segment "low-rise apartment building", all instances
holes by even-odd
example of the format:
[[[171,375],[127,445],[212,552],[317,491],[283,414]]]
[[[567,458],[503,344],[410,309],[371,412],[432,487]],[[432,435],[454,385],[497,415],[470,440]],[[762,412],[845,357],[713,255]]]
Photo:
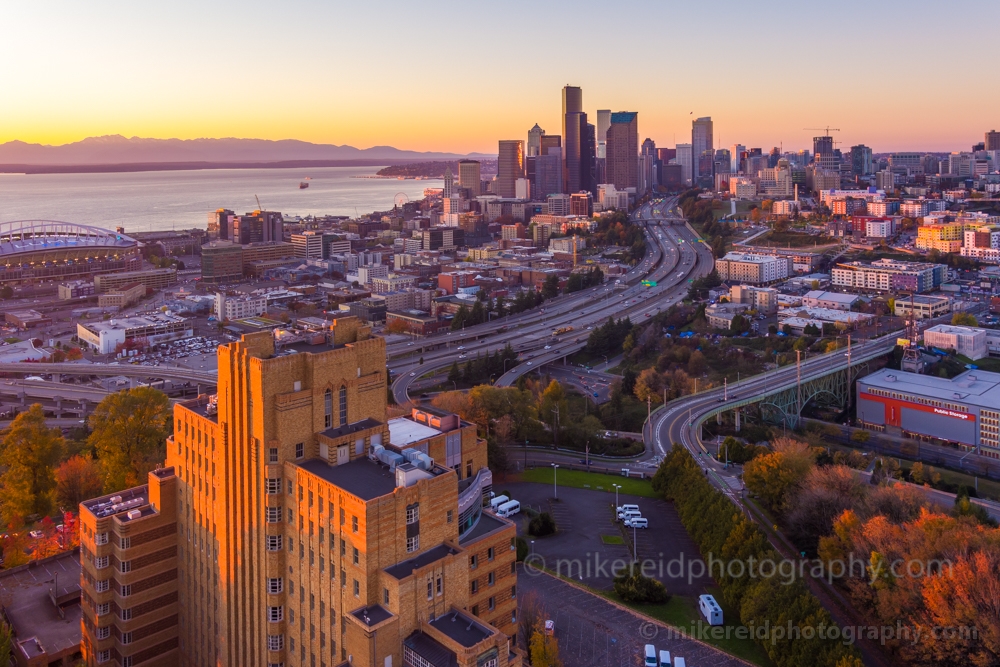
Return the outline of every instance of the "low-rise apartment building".
[[[716,261],[716,269],[720,278],[724,281],[737,281],[752,284],[767,284],[786,279],[789,275],[791,267],[791,262],[788,258],[771,255],[754,254],[730,252],[724,257]]]

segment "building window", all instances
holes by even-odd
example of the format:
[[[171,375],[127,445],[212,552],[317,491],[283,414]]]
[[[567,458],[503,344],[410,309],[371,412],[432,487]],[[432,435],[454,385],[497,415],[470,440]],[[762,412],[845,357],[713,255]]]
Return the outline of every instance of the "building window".
[[[355,597],[359,597],[360,593],[359,587],[359,583],[357,579],[356,579],[354,580],[353,581],[353,589]]]
[[[102,627],[97,627],[95,635],[98,640],[107,639],[110,635],[110,627],[106,626]]]
[[[110,613],[110,603],[107,602],[96,605],[96,613],[98,616],[102,615],[106,615]]]
[[[304,443],[297,443],[295,446],[295,457],[301,459],[304,455]]]
[[[266,550],[270,552],[274,552],[282,550],[282,544],[283,536],[279,535],[266,535]]]
[[[447,523],[451,523],[453,519],[453,510],[448,510],[447,513]]]
[[[488,548],[488,554],[487,552],[488,560],[490,561],[494,560],[495,553],[493,547],[489,547],[491,548]]]
[[[95,536],[95,545],[104,545],[108,543],[108,532],[103,532],[99,533]]]
[[[495,608],[495,597],[490,597],[488,601],[488,607],[490,611],[494,610]]]
[[[120,643],[124,645],[130,644],[132,641],[132,632],[122,632],[120,638]]]
[[[443,595],[443,581],[442,577],[438,574],[436,581],[436,592],[438,596]]]
[[[121,584],[119,591],[121,597],[127,597],[131,595],[131,584]]]
[[[419,519],[419,503],[417,503],[406,507],[406,524],[412,524],[416,523]]]
[[[269,606],[268,609],[268,622],[281,622],[284,617],[283,610],[283,606]]]
[[[131,544],[131,537],[120,537],[120,549],[126,549],[130,548]]]
[[[103,663],[108,662],[111,658],[111,654],[110,650],[102,650],[97,653],[97,663]]]
[[[278,463],[278,448],[269,448],[269,463],[274,464]]]
[[[269,651],[278,651],[283,650],[284,646],[284,635],[268,635],[267,642]]]
[[[430,579],[427,582],[427,599],[430,600],[433,598],[433,583]]]
[[[266,523],[280,523],[282,516],[282,507],[266,507]]]
[[[331,389],[326,389],[324,396],[324,428],[330,428],[333,426],[332,421],[332,411],[333,407],[332,394]]]
[[[357,533],[358,531],[359,525],[357,516],[352,516],[352,532]]]
[[[474,616],[478,617],[479,615],[479,607],[478,605],[474,605],[471,610],[471,612]]]
[[[95,582],[95,591],[99,593],[107,592],[109,589],[109,580],[99,580]]]
[[[133,667],[133,656],[122,656],[122,667]]]
[[[109,556],[101,556],[103,557],[98,557],[94,559],[94,564],[96,569],[103,569],[108,567],[109,563]]]
[[[342,386],[339,391],[339,401],[340,425],[342,426],[347,424],[347,418],[348,414],[347,407],[347,391],[346,387]]]
[[[287,495],[292,497],[293,493],[293,484],[291,480],[287,480]]]
[[[411,537],[407,537],[406,546],[407,553],[411,553],[417,551],[419,548],[419,534]]]
[[[277,577],[279,578],[267,578],[267,590],[269,594],[278,594],[282,593],[283,589],[283,578]]]
[[[478,557],[477,555],[473,555],[471,556],[470,557],[470,569],[476,569],[478,566]]]
[[[495,583],[495,572],[490,572],[488,575],[488,585],[492,587]]]
[[[387,606],[388,604],[389,606],[390,594],[388,588],[384,588],[383,595],[383,604]]]
[[[266,494],[271,495],[275,495],[280,493],[281,485],[281,478],[267,478],[265,481],[265,488]]]
[[[478,581],[477,579],[473,579],[470,584],[472,594],[476,594],[478,591]]]
[[[517,596],[516,591],[516,585],[515,585],[511,587],[511,598],[515,600]]]
[[[358,548],[354,547],[353,550],[353,562],[355,565],[359,564],[359,552]]]

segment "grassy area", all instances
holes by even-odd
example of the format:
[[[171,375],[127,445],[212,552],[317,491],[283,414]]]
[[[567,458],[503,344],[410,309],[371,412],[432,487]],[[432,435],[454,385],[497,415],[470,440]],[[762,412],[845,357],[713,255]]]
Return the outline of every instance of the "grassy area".
[[[828,246],[838,244],[837,240],[831,237],[825,236],[816,236],[808,234],[792,232],[779,232],[773,231],[768,234],[756,239],[751,243],[756,246],[766,246],[800,248],[815,248],[819,249]]]
[[[562,470],[558,473],[557,482],[559,486],[574,488],[587,488],[611,493],[615,492],[612,484],[621,484],[620,494],[631,495],[658,499],[659,495],[652,490],[651,480],[647,479],[643,480],[612,475],[571,470]],[[519,474],[520,481],[553,484],[553,467],[528,469]]]
[[[601,538],[603,544],[612,545],[624,545],[624,538],[619,535],[602,535]]]
[[[977,494],[979,498],[1000,501],[1000,482],[982,478],[976,478],[970,475],[928,464],[925,464],[925,471],[930,467],[937,473],[941,475],[941,481],[957,487],[963,485],[970,489],[975,489],[978,485]],[[914,463],[905,459],[896,459],[901,462],[901,467],[908,473]]]
[[[9,337],[4,339],[4,343],[5,342],[9,344],[14,344],[20,342],[21,342],[19,338],[13,337]]]

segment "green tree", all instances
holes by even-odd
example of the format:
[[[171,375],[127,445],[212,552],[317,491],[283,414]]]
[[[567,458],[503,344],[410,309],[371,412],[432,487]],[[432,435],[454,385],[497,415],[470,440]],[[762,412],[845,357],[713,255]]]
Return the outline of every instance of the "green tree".
[[[2,287],[0,287],[0,298],[5,300],[9,299],[13,297],[14,293],[13,289],[9,285],[5,285]]]
[[[545,280],[541,292],[543,299],[551,299],[559,295],[559,280],[557,275],[553,273],[548,276]]]
[[[462,380],[462,376],[457,361],[453,361],[453,363],[449,370],[447,381],[450,383],[456,383],[456,384]]]
[[[104,470],[104,491],[109,493],[142,483],[147,473],[164,458],[165,440],[169,433],[171,418],[169,402],[165,394],[149,387],[140,387],[108,395],[96,408],[88,421],[92,432],[87,442],[97,454]]]
[[[13,648],[15,639],[11,627],[4,621],[0,620],[0,665],[6,665],[10,664],[13,653]]]
[[[627,569],[623,570],[615,577],[613,585],[615,592],[621,600],[629,604],[662,604],[668,602],[670,598],[662,582],[654,578],[645,576],[639,563],[632,563]]]
[[[954,313],[951,321],[952,325],[963,326],[977,327],[978,323],[977,319],[971,313],[961,312]]]
[[[40,404],[34,404],[25,412],[18,414],[4,434],[0,446],[0,487],[3,493],[2,513],[5,523],[9,523],[14,517],[34,515],[47,516],[55,510],[56,486],[54,467],[59,460],[64,449],[64,441],[59,429],[47,427],[44,413]]]

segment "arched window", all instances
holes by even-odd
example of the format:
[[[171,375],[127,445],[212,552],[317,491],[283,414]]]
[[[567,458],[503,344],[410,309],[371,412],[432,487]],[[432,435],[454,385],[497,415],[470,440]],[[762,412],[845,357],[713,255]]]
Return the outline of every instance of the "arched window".
[[[339,399],[340,425],[342,426],[347,424],[348,415],[347,408],[347,390],[345,386],[342,386],[339,391]]]
[[[324,403],[325,415],[324,422],[325,428],[332,428],[332,412],[333,408],[332,397],[332,390],[326,389],[324,397]]]

